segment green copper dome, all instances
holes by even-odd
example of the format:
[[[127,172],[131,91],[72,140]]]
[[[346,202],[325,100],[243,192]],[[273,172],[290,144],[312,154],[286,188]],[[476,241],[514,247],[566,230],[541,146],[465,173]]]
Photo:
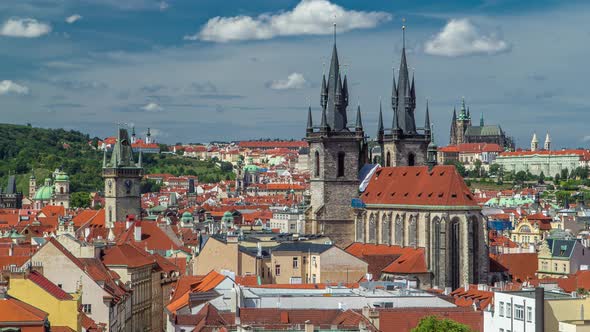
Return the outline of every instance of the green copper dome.
[[[52,198],[53,192],[53,186],[42,186],[37,190],[33,199],[36,200],[49,200]]]
[[[251,172],[257,172],[259,171],[259,167],[256,165],[251,164],[249,165],[244,166],[244,171]]]
[[[189,211],[185,211],[182,215],[183,218],[188,217],[188,218],[192,218],[193,217],[191,213]]]
[[[66,173],[62,172],[61,172],[55,177],[55,181],[69,181],[69,177]]]

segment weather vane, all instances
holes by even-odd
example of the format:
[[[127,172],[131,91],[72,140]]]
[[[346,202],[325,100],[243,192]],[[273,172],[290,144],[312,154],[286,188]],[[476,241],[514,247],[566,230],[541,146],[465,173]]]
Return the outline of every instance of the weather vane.
[[[406,21],[405,17],[403,18],[402,19],[402,28],[403,42],[403,46],[405,49],[405,31],[406,27],[405,23]]]

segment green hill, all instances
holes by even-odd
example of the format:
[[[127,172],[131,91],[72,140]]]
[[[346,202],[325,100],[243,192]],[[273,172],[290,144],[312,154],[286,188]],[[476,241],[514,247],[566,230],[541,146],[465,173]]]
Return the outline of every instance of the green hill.
[[[88,142],[99,140],[77,131],[67,131],[63,129],[54,129],[34,128],[30,126],[7,124],[0,124],[0,186],[5,187],[9,174],[17,174],[17,189],[28,195],[28,180],[33,169],[39,186],[57,168],[61,168],[70,175],[70,186],[72,192],[83,192],[100,191],[103,187],[103,182],[101,176],[103,153],[93,148]],[[225,167],[223,172],[213,161],[202,161],[171,155],[146,155],[142,158],[147,173],[170,173],[176,175],[197,175],[201,182],[214,182],[234,177],[233,173]]]

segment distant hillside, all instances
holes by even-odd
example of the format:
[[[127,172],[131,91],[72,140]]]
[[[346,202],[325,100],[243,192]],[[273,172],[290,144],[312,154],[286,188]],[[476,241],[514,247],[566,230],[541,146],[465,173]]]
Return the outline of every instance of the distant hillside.
[[[70,175],[71,187],[72,192],[88,192],[101,190],[103,186],[101,172],[103,153],[92,148],[87,142],[97,139],[77,131],[68,131],[61,129],[52,129],[36,128],[24,125],[0,124],[0,187],[5,188],[9,174],[17,174],[17,189],[28,195],[28,180],[33,169],[39,186],[57,168],[61,168]],[[182,158],[172,155],[144,155],[143,162],[148,173],[170,173],[176,175],[186,174],[199,176],[200,181],[212,182],[234,177],[230,171],[223,171],[212,162],[199,161],[187,158]]]

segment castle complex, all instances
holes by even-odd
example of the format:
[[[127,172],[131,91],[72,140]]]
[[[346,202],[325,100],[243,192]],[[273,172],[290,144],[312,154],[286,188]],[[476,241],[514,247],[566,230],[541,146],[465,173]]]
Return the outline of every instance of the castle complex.
[[[339,246],[345,247],[354,242],[424,248],[422,256],[415,258],[428,269],[428,273],[412,276],[420,287],[455,287],[467,283],[486,282],[488,265],[486,230],[481,211],[464,182],[453,166],[436,166],[436,147],[432,136],[428,103],[426,107],[423,127],[417,127],[415,119],[416,93],[414,78],[409,77],[405,45],[402,49],[398,80],[393,79],[391,103],[392,111],[391,128],[385,128],[383,112],[379,110],[377,141],[381,148],[379,156],[370,156],[361,118],[360,105],[356,111],[356,122],[349,127],[346,110],[349,100],[347,77],[340,74],[337,48],[334,42],[328,78],[323,77],[321,91],[321,118],[319,126],[314,125],[311,108],[308,113],[306,139],[309,143],[310,194],[311,198],[306,218],[306,232],[327,235]],[[383,165],[365,179],[359,179],[359,171],[369,161]],[[364,190],[358,190],[361,180],[368,181]],[[463,125],[470,126],[470,121],[463,121]]]

